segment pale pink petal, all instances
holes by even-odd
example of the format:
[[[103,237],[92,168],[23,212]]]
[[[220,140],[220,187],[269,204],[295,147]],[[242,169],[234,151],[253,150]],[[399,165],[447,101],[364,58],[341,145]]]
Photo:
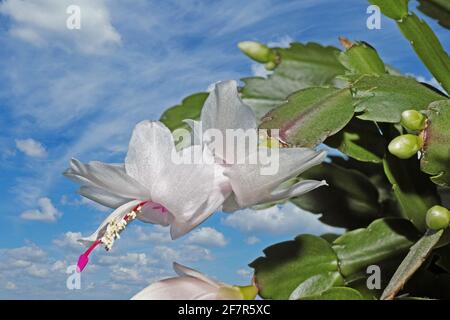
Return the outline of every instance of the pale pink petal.
[[[180,277],[185,276],[189,276],[203,281],[217,288],[225,284],[221,283],[213,280],[208,277],[202,273],[194,269],[187,267],[176,262],[173,263],[173,268],[174,270]]]
[[[225,81],[216,84],[214,90],[210,94],[204,104],[201,115],[202,128],[204,141],[208,140],[211,133],[217,130],[221,133],[223,138],[222,145],[226,146],[226,136],[227,130],[254,130],[256,135],[257,123],[256,117],[250,107],[243,103],[239,96],[236,81]],[[219,148],[222,150],[215,150],[215,155],[228,163],[234,162],[234,150],[225,150],[225,148]]]
[[[272,197],[273,197],[271,201],[276,201],[289,198],[296,197],[311,191],[322,186],[327,186],[326,181],[322,180],[323,181],[309,180],[303,180],[299,182],[288,188],[284,188],[280,190],[276,190],[271,193]]]
[[[182,150],[179,154],[180,158],[186,159],[191,158],[191,161],[187,163],[177,163],[169,161],[166,166],[165,176],[158,181],[157,187],[152,190],[152,201],[159,203],[168,209],[174,216],[176,221],[178,219],[185,220],[193,216],[204,203],[208,201],[209,196],[215,185],[215,164],[205,164],[203,160],[204,153],[202,146],[191,146]]]
[[[75,159],[71,159],[70,168],[64,174],[64,175],[86,187],[79,193],[95,201],[96,198],[99,198],[99,202],[104,205],[115,208],[114,206],[123,202],[123,200],[144,199],[149,198],[149,191],[134,179],[126,174],[125,170],[123,165],[107,164],[95,161],[84,164]]]
[[[145,204],[142,208],[141,212],[137,215],[137,219],[144,222],[166,226],[170,225],[174,219],[173,215],[165,208],[162,206],[152,202]]]
[[[205,202],[194,212],[185,212],[185,214],[177,216],[171,225],[171,235],[172,239],[176,239],[184,235],[196,227],[203,222],[219,209],[232,192],[228,177],[223,175],[224,168],[220,166],[216,165],[215,169],[214,184],[211,189],[206,191],[208,196]]]
[[[218,292],[218,288],[209,284],[210,283],[188,276],[181,277],[171,278],[156,282],[141,291],[131,298],[133,300],[198,300],[205,296],[209,299],[212,300],[216,298]]]
[[[175,148],[173,138],[169,129],[159,122],[151,121],[143,121],[136,125],[131,138],[127,155],[125,161],[125,167],[127,174],[132,177],[146,187],[150,192],[150,198],[153,198],[153,191],[160,188],[164,183],[165,177],[171,174],[170,170],[171,156]]]
[[[312,167],[321,163],[326,156],[326,152],[317,152],[311,149],[301,148],[283,148],[279,150],[279,164],[278,171],[272,175],[261,175],[261,164],[240,164],[234,165],[226,169],[225,173],[230,179],[236,202],[243,208],[267,202],[273,201],[273,197],[272,193],[279,185],[288,180],[297,176]]]

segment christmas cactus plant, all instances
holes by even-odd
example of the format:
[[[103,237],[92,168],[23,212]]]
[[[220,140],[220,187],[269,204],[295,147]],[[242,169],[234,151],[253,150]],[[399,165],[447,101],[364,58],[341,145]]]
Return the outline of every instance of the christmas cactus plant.
[[[104,244],[108,250],[129,222],[136,219],[170,227],[174,239],[190,231],[218,210],[238,213],[241,208],[261,208],[290,202],[302,209],[320,215],[322,223],[345,229],[343,233],[318,236],[299,234],[295,239],[270,246],[249,266],[254,270],[253,283],[247,287],[227,285],[210,279],[195,270],[175,265],[179,277],[156,282],[135,296],[140,299],[207,299],[253,299],[257,294],[264,299],[320,300],[325,299],[389,299],[450,298],[450,101],[450,58],[429,26],[408,8],[408,0],[369,0],[388,18],[393,19],[411,47],[439,84],[436,88],[394,70],[370,44],[360,40],[339,39],[341,49],[316,43],[292,43],[287,48],[271,47],[252,41],[243,41],[237,46],[251,59],[264,65],[268,72],[267,77],[250,77],[242,79],[239,89],[234,81],[218,83],[211,93],[196,93],[164,112],[159,122],[143,122],[136,127],[124,165],[83,164],[75,160],[66,174],[82,184],[82,195],[116,209],[91,237],[83,240],[91,247],[79,258],[80,271],[88,262],[87,256],[96,245]],[[207,130],[214,128],[225,134],[226,130],[257,130],[260,148],[279,152],[279,172],[269,177],[258,173],[254,166],[240,164],[232,165],[226,152],[222,154],[211,150]],[[169,166],[171,154],[184,155],[186,150],[212,158],[212,163],[201,166]],[[449,23],[439,12],[449,12],[445,1],[421,1],[420,10],[439,20],[445,26]],[[174,146],[179,129],[191,131],[187,147]],[[173,190],[177,190],[182,200],[173,199]],[[332,150],[325,160],[324,146]],[[199,183],[191,184],[194,178],[200,178]],[[104,181],[113,176],[115,181]]]

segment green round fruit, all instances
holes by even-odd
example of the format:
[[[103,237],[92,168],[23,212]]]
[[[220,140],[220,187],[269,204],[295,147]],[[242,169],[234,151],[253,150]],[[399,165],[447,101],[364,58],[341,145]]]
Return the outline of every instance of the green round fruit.
[[[412,131],[420,131],[424,129],[426,125],[426,117],[421,113],[415,110],[407,110],[402,113],[401,118],[401,125],[405,128]]]
[[[437,205],[429,209],[426,215],[426,223],[429,229],[436,230],[444,229],[448,227],[450,223],[450,213],[446,208]]]
[[[415,155],[421,148],[423,144],[422,139],[418,136],[410,134],[407,134],[396,137],[390,143],[388,147],[390,153],[396,156],[401,159],[408,159]]]

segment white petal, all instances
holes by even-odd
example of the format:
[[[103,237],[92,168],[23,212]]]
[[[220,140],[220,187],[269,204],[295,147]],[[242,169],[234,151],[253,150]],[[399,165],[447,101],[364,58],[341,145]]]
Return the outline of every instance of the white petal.
[[[209,284],[209,283],[203,281],[189,276],[182,277],[170,278],[152,284],[135,295],[130,299],[135,300],[200,300],[205,297],[212,300],[216,298],[218,293],[218,288]]]
[[[127,174],[134,178],[147,188],[150,192],[151,197],[153,197],[153,189],[158,188],[161,182],[162,176],[166,176],[171,174],[168,166],[171,162],[172,151],[175,149],[173,137],[169,129],[159,122],[149,121],[143,121],[136,125],[131,138],[128,151],[125,162],[125,166]]]
[[[156,224],[164,226],[168,226],[169,225],[173,222],[174,218],[172,214],[168,211],[162,212],[162,210],[157,207],[154,203],[151,203],[147,204],[142,207],[142,211],[137,215],[137,218],[142,221],[148,223]]]
[[[221,283],[213,280],[208,277],[200,272],[191,268],[185,266],[178,263],[174,262],[173,267],[175,271],[180,277],[185,276],[189,276],[200,280],[210,284],[211,285],[217,288],[218,288],[224,284]]]
[[[85,186],[92,187],[103,190],[107,193],[122,199],[144,199],[148,198],[149,194],[148,190],[131,177],[127,175],[123,165],[112,165],[94,161],[87,164],[86,165],[75,159],[71,159],[70,167],[64,174],[73,180]]]
[[[326,158],[326,152],[317,152],[311,149],[301,148],[284,148],[279,150],[279,164],[278,171],[273,175],[261,175],[261,164],[250,164],[234,165],[226,169],[225,173],[230,179],[236,201],[241,208],[252,206],[258,204],[269,202],[273,200],[272,192],[283,182],[300,174],[313,166],[320,164]]]
[[[91,186],[82,186],[78,191],[79,194],[93,201],[110,208],[117,208],[126,203],[134,199],[120,197],[103,189]]]
[[[82,238],[78,240],[80,242],[87,246],[88,246],[97,240],[103,237],[107,226],[109,222],[116,219],[120,220],[136,206],[142,201],[138,200],[133,200],[121,206],[115,210],[105,219],[94,233],[87,237]]]
[[[241,209],[241,208],[237,202],[234,193],[233,193],[224,201],[222,211],[228,213],[232,213]]]
[[[226,134],[227,130],[235,130],[240,129],[245,131],[250,129],[257,130],[257,121],[255,116],[250,107],[243,103],[239,96],[236,81],[225,81],[216,84],[215,88],[210,94],[204,104],[201,115],[202,128],[203,132],[203,139],[208,140],[208,131],[213,129],[221,132],[223,136],[223,146],[226,146]],[[234,156],[230,153],[235,151],[215,150],[217,156],[229,163],[233,162]]]
[[[276,201],[289,198],[296,197],[311,191],[319,187],[327,185],[326,181],[322,180],[323,181],[309,180],[304,180],[299,182],[288,188],[285,188],[281,190],[276,190],[271,193],[272,197],[273,195],[272,201]]]
[[[216,165],[215,170],[214,184],[208,192],[208,198],[196,211],[189,215],[177,216],[171,225],[171,235],[172,239],[176,239],[184,235],[196,227],[203,222],[222,206],[226,198],[228,198],[232,192],[228,177],[223,175],[224,167]]]
[[[208,164],[202,163],[203,155],[202,146],[192,146],[184,149],[179,153],[182,158],[189,154],[195,159],[200,159],[200,163],[177,164],[169,160],[166,164],[164,175],[161,176],[157,184],[152,191],[152,200],[166,207],[174,216],[175,220],[180,219],[186,220],[193,216],[197,211],[207,200],[215,185],[215,164]]]

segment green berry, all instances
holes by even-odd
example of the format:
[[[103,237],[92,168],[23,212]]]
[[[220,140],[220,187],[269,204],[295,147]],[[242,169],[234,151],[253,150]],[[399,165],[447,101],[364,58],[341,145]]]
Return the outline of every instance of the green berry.
[[[269,63],[275,61],[275,54],[272,49],[271,49],[265,45],[258,42],[250,41],[244,41],[239,43],[238,42],[238,46],[241,51],[252,59],[258,62],[263,63]]]
[[[450,223],[450,213],[446,208],[437,205],[429,209],[426,215],[426,223],[429,229],[436,230],[444,229],[448,227]]]
[[[408,159],[415,155],[421,148],[423,144],[422,139],[418,136],[410,134],[404,134],[406,135],[399,136],[393,139],[390,143],[388,147],[390,153],[401,159]]]
[[[421,113],[415,110],[407,110],[402,113],[401,118],[401,125],[405,128],[412,131],[420,131],[424,129],[426,125],[426,117]]]

